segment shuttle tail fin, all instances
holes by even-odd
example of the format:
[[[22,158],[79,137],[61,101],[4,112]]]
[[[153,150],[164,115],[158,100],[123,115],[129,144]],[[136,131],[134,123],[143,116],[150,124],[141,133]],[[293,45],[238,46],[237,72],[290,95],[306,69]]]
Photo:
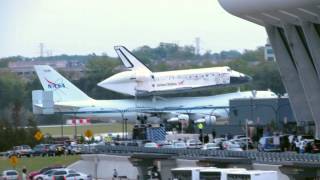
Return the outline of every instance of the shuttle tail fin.
[[[138,70],[146,72],[151,72],[148,68],[135,57],[128,49],[123,46],[115,46],[114,48],[116,52],[126,67],[133,70]]]
[[[38,77],[45,91],[52,91],[53,93],[53,101],[55,102],[74,101],[89,100],[93,100],[83,92],[51,67],[47,65],[36,65],[34,67]]]

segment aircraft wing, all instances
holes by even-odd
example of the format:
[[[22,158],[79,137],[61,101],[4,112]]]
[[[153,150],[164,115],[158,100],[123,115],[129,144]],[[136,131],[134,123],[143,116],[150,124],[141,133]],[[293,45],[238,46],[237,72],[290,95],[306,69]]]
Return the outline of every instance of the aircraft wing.
[[[143,114],[147,114],[154,117],[158,117],[162,120],[170,122],[177,122],[180,120],[187,120],[195,122],[195,123],[207,121],[209,120],[214,121],[218,118],[223,118],[228,116],[229,111],[225,109],[227,107],[214,107],[217,108],[222,108],[220,109],[214,109],[213,107],[207,106],[199,106],[195,107],[170,107],[158,109],[142,109],[138,111]]]
[[[203,88],[203,86],[178,86],[180,87],[169,88],[171,87],[165,88],[160,89],[162,90],[149,91],[141,90],[137,89],[137,93],[140,95],[146,95],[161,94],[165,94],[169,93],[168,94],[176,92],[188,92],[192,90],[198,89],[199,88]]]

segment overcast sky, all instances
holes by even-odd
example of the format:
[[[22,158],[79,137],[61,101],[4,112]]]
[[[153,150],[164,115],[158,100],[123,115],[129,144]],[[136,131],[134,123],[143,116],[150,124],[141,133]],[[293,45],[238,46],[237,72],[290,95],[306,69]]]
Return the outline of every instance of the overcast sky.
[[[264,45],[267,37],[263,28],[259,26],[228,14],[219,4],[217,0],[0,0],[0,57],[20,55],[31,57],[39,56],[39,43],[43,42],[45,46],[45,51],[51,51],[53,55],[66,54],[85,54],[94,53],[98,54],[105,53],[114,56],[113,45],[124,45],[131,49],[144,45],[155,47],[161,42],[172,42],[181,45],[190,45],[195,43],[195,37],[200,37],[202,51],[209,50],[216,52],[233,49],[242,51],[244,49],[254,49],[258,46]]]

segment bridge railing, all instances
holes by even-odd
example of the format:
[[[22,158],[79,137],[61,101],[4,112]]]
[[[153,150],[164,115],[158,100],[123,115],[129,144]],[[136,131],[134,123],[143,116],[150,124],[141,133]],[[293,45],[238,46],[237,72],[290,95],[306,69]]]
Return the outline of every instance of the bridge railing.
[[[97,146],[87,146],[83,149],[83,153],[107,154],[130,155],[134,153],[141,153],[164,154],[171,155],[174,157],[189,159],[196,159],[213,157],[222,158],[244,158],[252,161],[253,162],[257,162],[273,164],[284,162],[302,162],[316,164],[320,164],[320,155],[316,154],[298,154],[294,152],[268,152],[246,151],[237,151],[215,150],[188,149],[161,148],[148,148],[144,147],[124,146],[95,145]]]

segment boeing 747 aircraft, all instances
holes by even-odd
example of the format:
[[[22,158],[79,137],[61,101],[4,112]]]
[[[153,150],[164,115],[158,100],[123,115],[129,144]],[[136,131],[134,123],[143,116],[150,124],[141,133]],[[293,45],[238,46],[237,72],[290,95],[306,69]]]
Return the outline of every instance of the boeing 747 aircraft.
[[[188,92],[198,90],[203,90],[215,87],[220,87],[224,86],[237,85],[249,82],[251,77],[233,70],[228,67],[218,67],[194,69],[159,72],[152,72],[143,64],[128,50],[122,46],[116,46],[115,50],[124,64],[130,71],[126,71],[118,73],[106,79],[97,85],[112,91],[128,95],[137,96],[159,95],[164,94],[169,94],[183,92]]]
[[[208,124],[215,122],[217,116],[226,116],[228,115],[227,111],[230,99],[241,98],[249,98],[254,96],[258,98],[271,98],[277,96],[273,92],[267,91],[256,91],[256,93],[252,93],[251,91],[244,92],[240,92],[204,97],[177,97],[162,99],[155,102],[148,98],[136,100],[132,99],[112,100],[96,100],[91,98],[52,68],[46,65],[34,66],[44,90],[37,90],[32,92],[33,108],[33,112],[36,114],[45,114],[60,113],[79,117],[104,118],[109,118],[119,120],[126,118],[129,120],[136,120],[139,115],[148,116],[155,116],[167,122],[175,122],[183,120],[198,122],[204,122]]]

